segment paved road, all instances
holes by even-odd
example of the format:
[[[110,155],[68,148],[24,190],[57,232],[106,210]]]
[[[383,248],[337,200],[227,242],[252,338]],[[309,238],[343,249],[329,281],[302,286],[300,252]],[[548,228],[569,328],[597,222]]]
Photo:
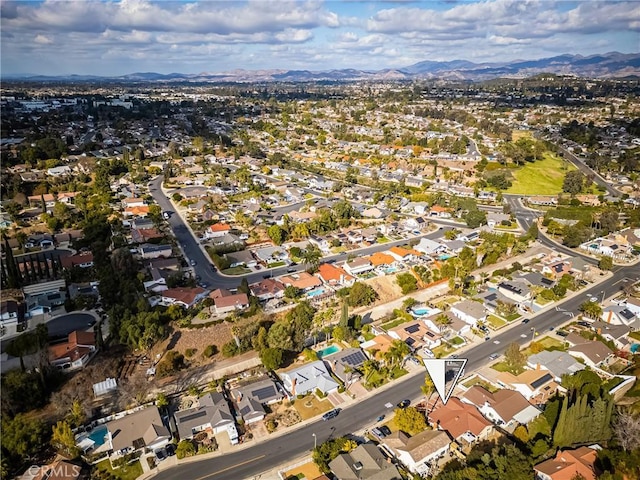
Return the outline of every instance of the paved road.
[[[306,425],[280,436],[272,438],[265,442],[233,453],[196,462],[183,464],[160,472],[154,478],[160,480],[181,478],[202,480],[207,479],[250,478],[308,452],[313,448],[313,433],[317,436],[318,444],[331,437],[352,434],[370,426],[379,415],[390,412],[383,406],[388,402],[395,404],[405,398],[416,400],[421,397],[420,388],[425,378],[421,373],[397,381],[390,389],[383,390],[344,409],[335,419],[325,422],[321,420]],[[578,308],[591,294],[599,298],[612,296],[620,291],[625,282],[640,278],[640,264],[628,267],[618,267],[614,269],[613,275],[602,283],[587,289],[559,304],[560,311],[553,308],[534,316],[528,324],[520,323],[498,335],[494,335],[490,340],[467,350],[463,356],[468,359],[466,372],[475,370],[489,362],[488,356],[495,353],[502,354],[511,342],[526,343],[533,337],[532,327],[541,334],[550,333],[548,328],[562,325],[571,318],[563,312],[578,313]]]
[[[160,187],[163,177],[158,177],[150,183],[150,192],[162,210],[174,212],[170,217],[168,221],[185,256],[189,261],[193,259],[196,263],[194,269],[196,275],[211,288],[234,288],[238,286],[243,278],[247,278],[248,282],[252,283],[262,280],[266,275],[274,277],[285,274],[290,267],[286,266],[239,276],[228,276],[220,274],[214,267],[181,217],[177,214],[170,200],[165,196]],[[332,262],[341,262],[346,261],[349,255],[355,254],[359,256],[363,256],[386,250],[394,246],[407,244],[409,240],[403,239],[343,253],[324,257],[323,261]],[[460,223],[444,221],[438,221],[444,227],[437,231],[415,237],[435,239],[442,237],[448,228],[453,226],[460,227]],[[304,265],[293,267],[297,272],[305,269]]]
[[[609,194],[614,197],[620,197],[622,193],[605,180],[600,174],[596,172],[583,162],[584,161],[562,146],[558,145],[559,151],[562,152],[564,158],[571,162],[573,164],[586,176],[593,176],[593,181],[600,186],[606,189]]]

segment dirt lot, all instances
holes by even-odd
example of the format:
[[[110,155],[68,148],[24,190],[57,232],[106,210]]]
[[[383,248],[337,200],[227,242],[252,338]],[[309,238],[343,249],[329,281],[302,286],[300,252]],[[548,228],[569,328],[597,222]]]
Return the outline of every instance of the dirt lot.
[[[368,284],[379,294],[379,298],[373,306],[388,302],[402,296],[401,290],[395,280],[395,275],[389,275],[387,276],[381,276],[366,280],[364,282]]]
[[[201,365],[210,363],[214,361],[223,359],[221,352],[222,346],[233,338],[232,333],[232,324],[223,323],[221,324],[203,328],[190,329],[186,328],[178,328],[165,340],[154,346],[151,353],[151,358],[155,358],[156,354],[162,354],[169,350],[175,350],[186,356],[187,349],[196,349],[195,355],[187,359],[191,365]],[[213,344],[217,346],[218,353],[208,359],[203,359],[202,354],[206,347]]]
[[[302,475],[304,479],[311,480],[321,476],[323,474],[319,469],[313,462],[309,461],[309,462],[292,469],[288,471],[284,474],[285,479],[294,478],[300,478],[299,474]]]

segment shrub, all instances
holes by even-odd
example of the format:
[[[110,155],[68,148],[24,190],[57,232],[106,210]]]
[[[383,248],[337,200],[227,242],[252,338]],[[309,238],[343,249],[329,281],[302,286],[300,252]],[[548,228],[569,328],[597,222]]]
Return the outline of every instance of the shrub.
[[[208,345],[204,350],[202,354],[203,357],[208,358],[212,357],[218,353],[218,347],[214,344],[210,345]]]
[[[179,443],[176,449],[176,458],[181,459],[188,457],[190,457],[196,454],[195,446],[191,441],[187,440],[183,440],[179,442]]]
[[[228,358],[236,355],[240,353],[237,345],[235,341],[236,340],[231,340],[222,347],[222,352],[223,356]]]
[[[196,354],[197,350],[198,349],[193,348],[190,348],[185,351],[185,355],[187,358],[191,358],[192,357]]]
[[[265,426],[267,430],[269,433],[273,433],[277,428],[277,423],[272,419],[270,419],[265,422]]]
[[[323,392],[318,388],[315,391],[315,395],[320,399],[322,399],[326,397],[326,394]]]

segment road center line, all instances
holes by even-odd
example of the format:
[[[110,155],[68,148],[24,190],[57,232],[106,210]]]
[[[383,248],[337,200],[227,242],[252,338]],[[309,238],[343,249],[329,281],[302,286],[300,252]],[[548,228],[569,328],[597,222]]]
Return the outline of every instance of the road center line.
[[[202,480],[219,474],[238,467],[255,461],[263,458],[267,455],[262,455],[228,467],[223,469],[198,478],[195,480]]]

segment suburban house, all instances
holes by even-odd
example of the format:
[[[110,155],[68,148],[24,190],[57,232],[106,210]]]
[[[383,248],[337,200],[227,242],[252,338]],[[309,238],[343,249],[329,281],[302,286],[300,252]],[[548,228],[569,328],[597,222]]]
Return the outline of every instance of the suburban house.
[[[367,442],[347,453],[343,453],[339,455],[329,463],[329,467],[335,477],[339,480],[403,480],[396,466],[389,462],[375,444]]]
[[[482,440],[487,440],[494,431],[493,424],[483,417],[476,407],[472,405],[464,403],[457,397],[451,397],[445,405],[441,401],[437,402],[434,410],[429,413],[428,418],[429,423],[435,428],[442,430],[446,430],[452,438],[464,446]]]
[[[451,312],[457,317],[472,326],[477,324],[478,322],[486,320],[487,314],[483,303],[482,303],[467,299],[451,306]]]
[[[171,441],[171,435],[168,429],[162,422],[158,408],[154,406],[142,409],[118,419],[108,422],[106,425],[108,432],[107,436],[110,448],[113,452],[112,456],[117,457],[140,450],[145,450],[153,451],[163,447]]]
[[[383,334],[378,334],[372,339],[361,344],[361,347],[366,353],[370,358],[381,358],[383,354],[387,352],[391,346],[394,340],[391,336],[386,333],[381,333]]]
[[[527,364],[531,369],[538,370],[545,370],[552,373],[556,382],[560,382],[563,375],[571,375],[585,368],[584,365],[575,360],[574,357],[563,351],[544,351],[530,355],[527,360]]]
[[[216,392],[210,392],[199,398],[197,407],[179,411],[174,414],[177,430],[181,439],[190,439],[199,432],[206,431],[213,435],[227,431],[231,444],[238,444],[238,433],[235,424],[234,417],[231,412],[229,405],[223,394]]]
[[[309,290],[313,288],[321,286],[322,284],[321,280],[315,276],[308,273],[308,272],[303,271],[294,274],[282,276],[278,279],[286,286],[291,285],[301,290]]]
[[[526,282],[517,279],[515,280],[511,280],[500,282],[497,287],[498,291],[510,299],[519,304],[530,301],[531,299],[531,291]]]
[[[484,388],[478,385],[474,385],[465,392],[461,397],[461,401],[475,406],[486,418],[495,424],[511,432],[520,424],[527,424],[541,413],[539,409],[532,405],[518,392],[513,390],[501,389],[494,393],[489,392]]]
[[[172,249],[171,245],[163,245],[147,244],[143,244],[138,247],[138,251],[142,258],[143,259],[152,259],[162,257],[169,258],[172,254]]]
[[[597,476],[596,474],[595,465],[597,458],[597,450],[584,446],[571,450],[559,451],[553,459],[549,459],[534,466],[534,470],[536,474],[536,480],[571,480],[576,478],[580,478],[586,480],[596,480]]]
[[[437,333],[432,332],[422,321],[417,320],[415,321],[405,323],[393,328],[389,329],[387,333],[393,338],[404,342],[414,351],[425,346],[431,349],[440,345],[442,336]]]
[[[613,355],[613,351],[603,343],[597,340],[590,341],[587,341],[573,346],[568,349],[568,353],[575,357],[581,358],[589,366],[593,368],[595,367],[599,367],[608,361]]]
[[[146,203],[144,199],[140,198],[124,198],[126,199],[122,200],[122,204],[124,208],[141,207],[146,205]]]
[[[268,278],[256,283],[250,285],[250,290],[253,295],[261,301],[266,301],[275,298],[282,298],[284,295],[285,285],[277,279]]]
[[[374,268],[383,267],[390,267],[395,265],[396,261],[394,257],[388,254],[381,252],[376,252],[369,257],[370,262]]]
[[[264,419],[266,413],[263,406],[279,402],[286,396],[269,377],[262,380],[234,388],[231,393],[234,400],[237,405],[237,409],[246,424],[253,423]]]
[[[422,253],[412,249],[407,249],[395,246],[389,249],[389,250],[385,252],[392,256],[398,261],[406,262],[407,261],[412,261],[423,254]]]
[[[214,238],[221,237],[231,232],[231,227],[227,224],[221,223],[217,223],[212,225],[206,230],[204,234],[205,238],[210,239]]]
[[[318,360],[279,374],[287,391],[293,396],[300,395],[304,395],[308,393],[313,393],[318,390],[325,394],[336,391],[340,385],[332,378],[323,361]]]
[[[75,266],[82,268],[89,268],[93,266],[93,253],[89,251],[85,251],[74,255],[64,256],[66,257],[60,257],[60,262],[63,269],[68,270],[72,269]]]
[[[640,315],[640,299],[638,299],[634,297],[628,297],[623,304],[623,305],[627,306],[625,307],[636,315]]]
[[[515,390],[522,394],[530,403],[537,405],[542,405],[561,388],[554,378],[554,375],[548,371],[542,370],[527,370],[517,376],[507,372],[500,373],[497,380],[498,384],[505,388],[510,388]]]
[[[421,238],[420,242],[414,246],[414,249],[428,256],[434,255],[439,253],[443,253],[448,249],[444,245],[428,238]]]
[[[230,253],[225,254],[225,256],[230,263],[230,268],[241,266],[245,266],[249,268],[255,267],[257,265],[257,261],[249,250],[241,250],[241,251]]]
[[[603,321],[611,325],[625,325],[629,327],[633,330],[640,330],[640,316],[625,305],[612,305],[604,308],[603,310],[602,317]]]
[[[14,300],[9,299],[0,301],[0,325],[5,329],[9,327],[16,329],[18,324],[24,322],[25,316],[25,303],[19,303]]]
[[[310,235],[308,241],[312,244],[316,245],[322,251],[325,253],[329,253],[330,251],[330,246],[329,241],[325,238],[314,235]]]
[[[186,308],[190,308],[201,300],[206,297],[207,291],[200,287],[188,288],[190,287],[178,287],[161,291],[161,302],[167,306],[175,304]]]
[[[383,439],[383,447],[390,452],[408,469],[412,472],[426,477],[430,472],[432,462],[443,456],[449,451],[452,441],[448,434],[441,430],[426,430],[411,437],[401,431],[395,431]]]
[[[368,358],[360,348],[347,348],[335,353],[324,357],[322,359],[334,375],[338,377],[345,385],[349,385],[355,380],[360,378],[359,370]]]
[[[48,354],[50,363],[60,369],[67,370],[74,370],[82,368],[89,362],[96,350],[95,333],[77,330],[69,334],[66,342],[50,345],[48,348]]]
[[[359,257],[354,259],[346,261],[344,264],[344,269],[352,275],[356,275],[364,273],[370,271],[374,269],[374,267],[371,263],[368,257]]]
[[[283,248],[276,246],[271,246],[258,249],[254,253],[258,260],[268,266],[269,264],[273,263],[288,262],[289,258],[288,254]]]
[[[444,218],[451,218],[451,213],[449,208],[446,208],[439,205],[433,205],[429,211],[429,215],[433,217]]]
[[[630,333],[630,328],[625,325],[619,325],[611,324],[600,321],[596,321],[591,324],[591,328],[594,330],[606,340],[613,342],[618,349],[623,349],[631,344],[627,335]]]
[[[216,289],[210,293],[209,297],[214,300],[215,309],[218,314],[226,313],[237,310],[243,310],[249,306],[249,300],[246,293],[233,293],[225,289]]]
[[[149,228],[131,228],[131,241],[134,243],[145,243],[156,239],[160,239],[164,237],[164,235],[154,227]]]
[[[499,226],[504,222],[511,222],[511,218],[510,215],[494,212],[489,212],[487,215],[487,225],[491,228],[496,228],[494,227]]]
[[[356,279],[342,268],[330,263],[322,263],[318,269],[317,276],[326,284],[333,286],[352,286]]]

